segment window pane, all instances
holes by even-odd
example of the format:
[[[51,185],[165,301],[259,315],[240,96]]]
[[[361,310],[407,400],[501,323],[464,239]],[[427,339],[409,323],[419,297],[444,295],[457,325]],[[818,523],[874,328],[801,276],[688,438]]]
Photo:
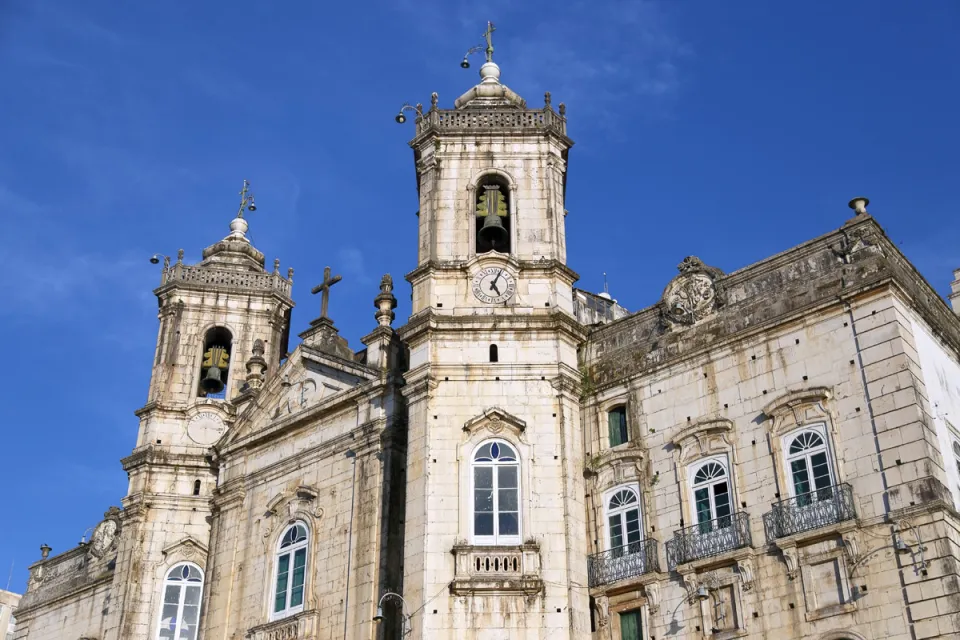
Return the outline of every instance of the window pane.
[[[178,605],[180,596],[180,585],[167,585],[165,589],[164,603]]]
[[[629,543],[640,542],[641,536],[639,518],[639,510],[633,509],[625,513],[627,536],[627,542]]]
[[[288,583],[288,575],[290,556],[288,553],[278,557],[278,571],[276,588],[275,607],[274,611],[278,612],[287,608],[286,601],[286,595]]]
[[[810,487],[809,476],[805,459],[791,461],[791,471],[793,479],[795,495],[799,496],[810,492]]]
[[[474,483],[476,488],[493,488],[493,469],[490,467],[474,467]]]
[[[188,606],[195,606],[199,605],[202,591],[201,587],[197,586],[191,586],[186,589],[186,594],[184,600],[184,604]]]
[[[475,513],[474,518],[474,534],[480,536],[491,536],[494,534],[493,519],[493,513]]]
[[[515,513],[499,513],[499,535],[519,535],[519,524],[518,515]]]
[[[177,620],[177,616],[178,604],[166,604],[163,606],[160,627],[160,638],[173,640],[175,637],[175,632]]]
[[[621,640],[642,640],[641,631],[641,620],[639,610],[624,612],[619,614],[619,619],[621,631]]]
[[[196,636],[199,613],[199,607],[195,606],[185,607],[183,613],[183,619],[181,623],[181,627],[179,636],[179,640],[194,640]]]
[[[713,519],[710,505],[708,489],[704,488],[695,491],[695,503],[698,523],[703,523],[708,522]]]
[[[504,466],[498,468],[498,484],[499,488],[517,487],[517,474],[518,468],[515,466]]]
[[[821,452],[811,456],[811,462],[814,478],[814,487],[819,490],[831,486],[830,473],[826,452]]]
[[[721,527],[729,526],[730,522],[728,517],[731,511],[730,498],[726,481],[713,485],[715,508],[715,515],[716,519],[724,519],[716,524]]]
[[[498,490],[498,509],[501,511],[518,511],[518,498],[517,489],[513,488],[508,489],[502,489]]]
[[[624,543],[623,538],[623,533],[620,515],[615,515],[610,517],[609,516],[610,536],[610,542],[611,548],[617,548],[623,546]]]
[[[306,549],[300,549],[295,552],[293,578],[290,606],[295,607],[301,605],[303,601]]]
[[[474,508],[476,512],[493,512],[493,489],[480,489],[474,491]]]

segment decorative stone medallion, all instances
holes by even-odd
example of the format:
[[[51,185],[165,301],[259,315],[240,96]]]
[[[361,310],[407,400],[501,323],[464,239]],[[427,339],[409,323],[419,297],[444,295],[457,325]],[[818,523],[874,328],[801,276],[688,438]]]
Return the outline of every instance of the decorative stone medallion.
[[[693,255],[684,259],[678,266],[680,274],[669,283],[663,294],[663,318],[669,326],[690,326],[712,315],[723,302],[722,293],[715,280],[723,273],[718,269],[704,265],[702,261]]]
[[[201,411],[191,418],[187,426],[187,434],[196,443],[202,445],[211,445],[219,439],[225,430],[225,424],[218,414],[206,411]]]
[[[114,545],[119,528],[117,520],[110,518],[101,522],[95,529],[92,535],[90,546],[91,553],[97,557],[101,557]]]

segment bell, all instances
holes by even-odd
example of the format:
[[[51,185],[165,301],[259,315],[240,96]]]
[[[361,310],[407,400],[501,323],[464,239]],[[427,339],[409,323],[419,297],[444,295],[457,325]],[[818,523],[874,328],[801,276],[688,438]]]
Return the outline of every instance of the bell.
[[[206,394],[215,394],[221,392],[224,388],[225,385],[221,379],[221,369],[215,366],[211,366],[207,370],[206,374],[201,382],[201,387]]]
[[[257,210],[257,208],[254,202],[251,201],[251,202],[248,207],[248,210],[252,212]]]
[[[499,215],[492,213],[488,213],[485,217],[483,225],[479,233],[480,237],[494,248],[507,241],[507,232],[503,225]]]

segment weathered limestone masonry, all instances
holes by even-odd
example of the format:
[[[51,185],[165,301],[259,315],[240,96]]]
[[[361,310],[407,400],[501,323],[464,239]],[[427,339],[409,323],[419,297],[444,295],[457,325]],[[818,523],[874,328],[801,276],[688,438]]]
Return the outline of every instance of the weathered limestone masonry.
[[[584,419],[589,456],[589,535],[592,543],[591,586],[599,638],[620,638],[623,611],[640,610],[650,637],[698,637],[911,638],[956,637],[960,630],[956,496],[960,482],[950,449],[953,439],[942,416],[960,416],[960,323],[860,206],[861,212],[839,230],[728,276],[688,258],[659,305],[593,331],[583,353]],[[648,560],[626,568],[622,558],[610,557],[605,505],[612,487],[635,482],[641,496]],[[824,436],[827,466],[818,502],[797,495],[792,457],[784,445],[805,428]],[[711,509],[696,493],[695,468],[711,457],[729,468],[730,516],[715,530],[699,513]],[[607,411],[626,405],[631,442],[609,447]]]
[[[256,210],[246,184],[230,235],[205,250],[197,265],[165,259],[158,295],[159,329],[150,388],[133,453],[122,461],[130,486],[121,508],[110,507],[88,541],[54,557],[44,544],[17,613],[17,640],[660,640],[806,638],[834,640],[960,638],[960,320],[892,244],[858,197],[850,203],[856,214],[838,230],[730,274],[686,257],[656,306],[631,314],[608,295],[573,289],[578,276],[566,265],[565,210],[569,140],[564,104],[534,109],[500,81],[489,27],[481,81],[447,108],[417,106],[413,147],[420,204],[410,319],[395,331],[393,279],[384,275],[374,301],[376,326],[353,352],[327,313],[331,289],[341,278],[324,271],[321,311],[289,354],[292,272],[264,271],[264,255],[249,243],[244,212]],[[960,302],[960,269],[950,299]]]

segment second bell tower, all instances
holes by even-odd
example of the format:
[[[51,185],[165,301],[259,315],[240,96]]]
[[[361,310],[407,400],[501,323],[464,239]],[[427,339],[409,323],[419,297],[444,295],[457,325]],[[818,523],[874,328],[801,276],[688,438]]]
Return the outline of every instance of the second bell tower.
[[[429,111],[418,108],[413,146],[420,203],[418,267],[406,276],[413,288],[413,313],[401,333],[411,352],[405,390],[409,411],[403,595],[412,609],[424,606],[411,620],[414,638],[476,638],[494,628],[498,639],[590,637],[587,590],[583,464],[578,392],[577,348],[585,336],[574,316],[572,287],[578,276],[566,266],[564,207],[567,157],[572,141],[567,137],[564,106],[555,112],[548,92],[543,108],[529,109],[524,99],[500,82],[500,68],[493,62],[492,23],[488,25],[481,81],[455,101],[453,110],[441,109],[435,93]]]

